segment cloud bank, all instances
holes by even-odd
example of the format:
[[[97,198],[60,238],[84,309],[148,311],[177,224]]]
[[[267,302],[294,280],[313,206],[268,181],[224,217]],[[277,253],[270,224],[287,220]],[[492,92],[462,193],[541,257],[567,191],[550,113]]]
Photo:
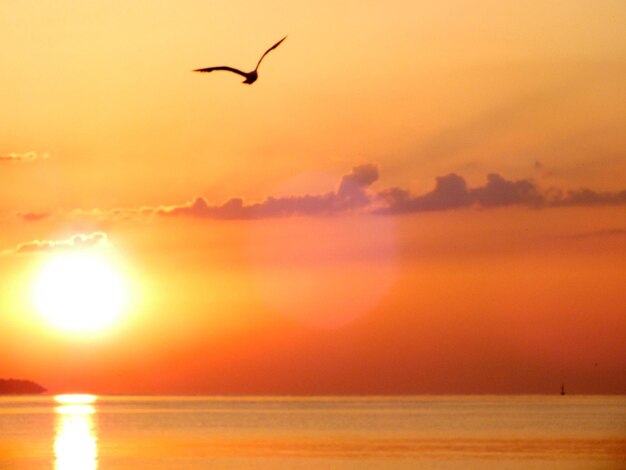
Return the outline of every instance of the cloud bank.
[[[131,208],[75,210],[66,214],[68,218],[97,219],[104,221],[130,221],[148,217],[183,217],[218,220],[244,220],[295,217],[319,217],[346,214],[396,215],[437,211],[480,209],[517,206],[539,209],[578,206],[588,207],[626,204],[626,190],[615,192],[588,189],[564,190],[556,188],[543,189],[530,179],[509,180],[496,173],[488,174],[485,184],[470,188],[465,178],[453,173],[436,178],[434,188],[423,194],[414,194],[408,189],[393,187],[376,191],[371,188],[380,179],[377,165],[367,164],[354,167],[351,172],[342,177],[336,190],[318,194],[298,196],[268,197],[261,202],[246,203],[242,198],[232,198],[221,204],[211,204],[203,197],[197,196],[190,202],[179,205]],[[66,250],[76,250],[109,245],[108,235],[100,230],[59,240],[37,240],[21,243],[12,250],[6,250],[0,254],[14,254]],[[52,214],[31,212],[17,214],[23,221],[32,222],[47,218]],[[609,234],[624,234],[621,228]]]
[[[587,188],[564,190],[552,187],[544,189],[531,179],[510,180],[497,173],[489,173],[483,185],[471,187],[463,177],[454,173],[437,177],[432,190],[422,194],[414,194],[409,189],[394,187],[377,190],[373,188],[379,179],[379,168],[372,163],[353,167],[351,172],[342,177],[336,189],[325,193],[276,197],[269,196],[260,202],[247,202],[239,197],[234,197],[221,204],[212,203],[202,196],[196,196],[191,201],[181,204],[146,207],[103,209],[77,209],[65,214],[70,219],[97,219],[104,222],[118,221],[129,221],[151,217],[181,217],[220,220],[243,220],[296,217],[320,217],[347,214],[397,215],[423,212],[476,209],[483,210],[502,207],[517,206],[538,209],[577,206],[601,206],[626,204],[626,190],[615,192],[594,190]],[[43,213],[24,213],[19,215],[23,221],[31,222],[43,219],[52,215]]]
[[[469,208],[487,209],[514,205],[537,208],[626,204],[626,190],[619,192],[599,192],[586,188],[565,191],[554,188],[542,189],[531,179],[509,180],[496,173],[488,174],[484,185],[471,188],[463,177],[453,173],[436,178],[435,185],[431,191],[424,194],[414,195],[408,189],[393,187],[376,192],[372,191],[371,186],[378,181],[379,173],[376,165],[369,164],[354,167],[351,173],[343,176],[336,191],[315,195],[275,197],[267,197],[263,202],[247,204],[240,198],[232,198],[220,205],[212,205],[204,198],[199,196],[186,204],[155,208],[152,213],[161,216],[175,216],[220,219],[251,219],[302,216],[325,216],[346,213],[401,214]],[[146,213],[145,207],[141,212]]]

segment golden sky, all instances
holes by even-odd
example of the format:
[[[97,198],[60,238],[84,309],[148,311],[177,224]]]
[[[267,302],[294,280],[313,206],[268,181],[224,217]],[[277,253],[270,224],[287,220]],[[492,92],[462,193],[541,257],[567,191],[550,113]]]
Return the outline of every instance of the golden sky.
[[[34,379],[58,392],[375,393],[554,392],[564,383],[579,393],[626,393],[626,330],[624,277],[626,270],[626,6],[623,1],[385,1],[126,1],[4,0],[0,6],[0,123],[0,375]],[[33,305],[32,285],[50,257],[86,248],[103,252],[126,279],[131,299],[122,319],[109,329],[82,334],[52,328]],[[251,70],[264,50],[287,34],[287,40],[267,56],[252,87],[231,73],[195,74],[191,70],[220,64]]]

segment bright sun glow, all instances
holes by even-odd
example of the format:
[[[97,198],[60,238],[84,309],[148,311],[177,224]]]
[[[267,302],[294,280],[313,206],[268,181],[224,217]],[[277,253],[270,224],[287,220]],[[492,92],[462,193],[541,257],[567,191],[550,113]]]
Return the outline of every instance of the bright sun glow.
[[[55,326],[63,330],[78,332],[97,331],[113,324],[121,315],[128,303],[128,289],[124,278],[114,264],[101,253],[86,252],[62,253],[52,258],[44,265],[35,282],[33,293],[35,305],[42,316]]]
[[[56,402],[65,405],[80,405],[91,404],[95,402],[97,398],[97,396],[89,394],[62,394],[60,395],[56,395],[54,398]]]

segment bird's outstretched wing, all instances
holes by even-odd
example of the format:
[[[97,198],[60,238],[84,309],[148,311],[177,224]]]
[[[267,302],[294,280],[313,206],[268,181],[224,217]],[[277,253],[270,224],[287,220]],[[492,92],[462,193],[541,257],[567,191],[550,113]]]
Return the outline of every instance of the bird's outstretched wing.
[[[199,69],[195,69],[194,72],[198,72],[207,73],[214,71],[227,71],[235,73],[247,78],[248,74],[240,70],[227,66],[219,66],[215,67],[212,67]]]
[[[261,57],[258,62],[255,68],[255,70],[257,70],[261,62],[268,53],[280,45],[287,37],[288,36],[285,36],[275,44],[268,49]]]

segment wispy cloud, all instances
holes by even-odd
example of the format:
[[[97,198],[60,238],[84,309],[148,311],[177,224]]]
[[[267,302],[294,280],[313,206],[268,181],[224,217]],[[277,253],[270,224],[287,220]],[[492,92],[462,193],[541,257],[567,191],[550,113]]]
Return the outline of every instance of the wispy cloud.
[[[600,237],[613,237],[626,236],[626,229],[622,228],[608,228],[610,229],[597,230],[593,231],[583,232],[572,234],[564,236],[564,238],[575,239],[597,238]]]
[[[29,161],[48,159],[49,155],[47,152],[43,153],[38,153],[34,151],[29,151],[22,153],[12,153],[0,155],[0,163],[5,162],[31,162]]]
[[[94,232],[86,234],[77,234],[67,239],[53,240],[34,240],[18,244],[13,250],[5,250],[2,254],[19,254],[43,252],[58,251],[69,251],[109,246],[110,244],[107,234],[103,232]]]
[[[580,77],[570,77],[559,85],[535,90],[529,93],[524,93],[496,106],[469,117],[464,121],[446,128],[424,140],[415,148],[415,153],[421,157],[439,161],[459,155],[468,149],[475,149],[524,121],[544,113],[547,108],[554,107],[590,84],[582,82]]]
[[[28,212],[26,213],[18,213],[17,216],[24,221],[29,222],[36,222],[49,218],[53,214],[46,212]]]
[[[587,188],[583,188],[578,190],[556,191],[557,196],[550,201],[551,205],[558,206],[575,206],[584,205],[588,206],[597,205],[607,205],[622,204],[626,203],[626,189],[616,193],[608,192],[597,192]]]

